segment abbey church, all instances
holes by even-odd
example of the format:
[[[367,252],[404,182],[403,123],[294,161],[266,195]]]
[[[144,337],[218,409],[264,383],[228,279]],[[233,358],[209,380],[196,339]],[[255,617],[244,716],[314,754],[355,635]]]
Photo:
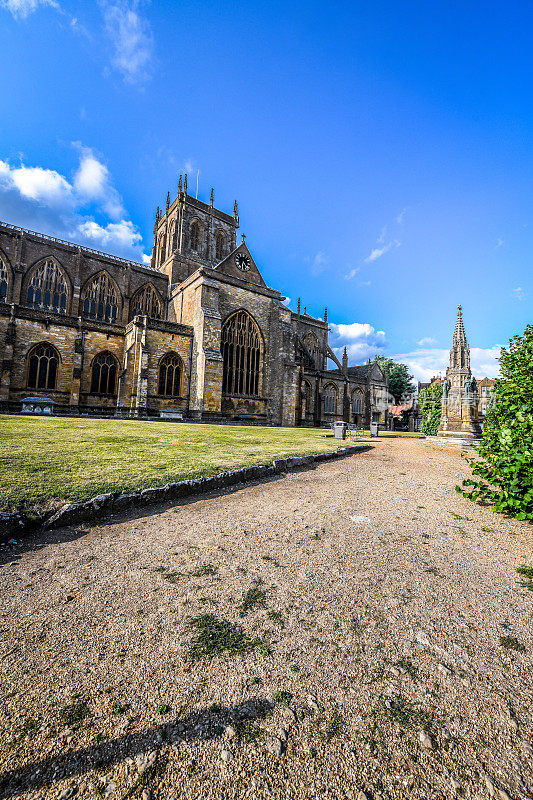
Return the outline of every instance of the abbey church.
[[[27,396],[53,399],[56,414],[158,418],[179,411],[184,418],[215,422],[233,421],[275,425],[326,425],[339,418],[362,426],[380,418],[379,400],[387,381],[377,365],[349,366],[346,352],[340,362],[328,344],[327,309],[322,320],[301,311],[291,312],[280,292],[269,287],[246,241],[236,242],[239,225],[237,203],[231,215],[215,208],[212,191],[209,204],[188,195],[186,179],[180,178],[177,197],[156,214],[151,265],[147,266],[4,223],[0,223],[0,340],[2,351],[0,410],[18,412]],[[334,362],[335,368],[327,369],[328,359]]]

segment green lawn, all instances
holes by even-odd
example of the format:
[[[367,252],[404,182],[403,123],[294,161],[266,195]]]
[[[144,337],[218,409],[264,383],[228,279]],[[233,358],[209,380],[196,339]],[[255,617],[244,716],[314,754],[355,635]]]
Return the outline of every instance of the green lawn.
[[[320,429],[251,427],[114,420],[49,418],[0,415],[0,510],[9,510],[27,508],[53,498],[71,501],[82,501],[103,492],[126,491],[161,485],[188,477],[208,476],[227,469],[271,461],[276,458],[292,455],[311,454],[335,449],[344,443],[334,439],[330,430]]]

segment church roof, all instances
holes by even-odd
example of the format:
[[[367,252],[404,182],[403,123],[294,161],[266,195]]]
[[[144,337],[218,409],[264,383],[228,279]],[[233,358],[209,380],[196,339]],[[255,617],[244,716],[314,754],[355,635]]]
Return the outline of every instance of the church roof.
[[[362,365],[358,365],[349,367],[347,369],[348,374],[356,377],[365,378],[369,375],[372,370],[373,364],[366,364]]]
[[[214,271],[226,274],[244,281],[266,288],[268,288],[243,237],[243,241],[231,252],[223,259],[214,266]]]

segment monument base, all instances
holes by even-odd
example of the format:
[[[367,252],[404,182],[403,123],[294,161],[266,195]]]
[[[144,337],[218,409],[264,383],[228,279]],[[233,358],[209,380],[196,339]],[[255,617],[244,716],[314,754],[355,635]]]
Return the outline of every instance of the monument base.
[[[481,438],[479,437],[465,435],[455,432],[448,434],[440,432],[435,436],[426,436],[424,440],[433,444],[457,448],[471,448],[476,446],[481,442]]]

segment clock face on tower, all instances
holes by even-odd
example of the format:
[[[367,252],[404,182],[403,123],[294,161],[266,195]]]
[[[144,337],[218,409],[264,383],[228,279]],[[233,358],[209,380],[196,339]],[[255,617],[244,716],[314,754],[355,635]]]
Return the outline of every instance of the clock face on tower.
[[[245,272],[249,271],[251,266],[251,261],[248,255],[244,253],[240,252],[235,257],[235,263],[238,269]]]

